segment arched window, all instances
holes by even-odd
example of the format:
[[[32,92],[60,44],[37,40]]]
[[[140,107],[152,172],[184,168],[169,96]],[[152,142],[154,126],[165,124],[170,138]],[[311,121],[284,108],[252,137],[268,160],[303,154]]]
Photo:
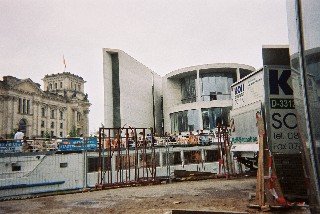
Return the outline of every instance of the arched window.
[[[25,119],[21,119],[19,122],[19,127],[20,131],[24,133],[26,135],[27,121]]]

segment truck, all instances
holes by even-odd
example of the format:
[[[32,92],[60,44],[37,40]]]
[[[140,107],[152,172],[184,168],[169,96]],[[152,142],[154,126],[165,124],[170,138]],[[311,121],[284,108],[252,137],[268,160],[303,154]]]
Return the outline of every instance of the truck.
[[[230,127],[231,135],[230,133],[231,150],[234,158],[246,167],[247,171],[255,171],[257,168],[257,160],[259,148],[258,139],[258,129],[256,125],[256,114],[262,111],[262,106],[264,97],[263,94],[264,88],[263,79],[263,75],[264,69],[259,70],[250,74],[244,78],[239,81],[235,83],[231,86],[232,100],[232,109],[230,112]]]
[[[263,67],[255,72],[248,75],[232,85],[231,89],[233,106],[230,115],[230,124],[231,134],[230,138],[231,146],[230,150],[233,156],[240,163],[240,166],[245,166],[247,170],[253,171],[258,169],[258,158],[259,150],[268,150],[269,157],[269,171],[273,167],[281,187],[283,194],[286,199],[307,198],[306,185],[306,177],[304,173],[302,150],[302,145],[300,137],[295,106],[290,63],[289,50],[287,46],[266,46],[262,48],[263,58]],[[265,143],[267,149],[262,149],[258,147],[261,142]],[[260,170],[267,170],[265,168]]]

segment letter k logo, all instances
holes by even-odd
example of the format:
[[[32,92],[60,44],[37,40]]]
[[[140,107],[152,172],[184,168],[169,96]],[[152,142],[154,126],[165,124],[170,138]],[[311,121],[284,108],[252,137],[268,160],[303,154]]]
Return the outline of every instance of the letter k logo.
[[[285,95],[293,95],[293,91],[289,84],[288,85],[288,81],[291,75],[291,70],[283,70],[279,78],[278,71],[279,70],[269,70],[269,82],[270,94],[280,95],[279,94],[279,88],[281,88]]]

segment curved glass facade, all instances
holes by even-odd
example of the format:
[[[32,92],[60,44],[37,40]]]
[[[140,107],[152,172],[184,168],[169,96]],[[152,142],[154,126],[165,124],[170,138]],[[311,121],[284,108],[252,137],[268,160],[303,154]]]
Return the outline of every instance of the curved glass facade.
[[[202,101],[223,100],[230,100],[231,98],[231,85],[235,82],[236,78],[236,74],[222,73],[211,73],[207,74],[202,74],[200,77],[200,82],[201,88],[200,86]]]
[[[163,89],[164,104],[163,109],[163,126],[164,132],[176,133],[183,132],[194,132],[198,130],[204,130],[206,133],[216,128],[218,124],[227,125],[229,124],[230,111],[232,106],[231,85],[237,81],[241,77],[249,74],[255,71],[255,68],[246,65],[233,63],[217,63],[215,64],[207,64],[189,67],[174,71],[166,76],[164,80]]]

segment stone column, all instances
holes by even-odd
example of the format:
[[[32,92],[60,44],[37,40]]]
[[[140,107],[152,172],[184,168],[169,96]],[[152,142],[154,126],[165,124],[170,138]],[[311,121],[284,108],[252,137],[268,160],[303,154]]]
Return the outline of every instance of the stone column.
[[[237,66],[236,73],[237,77],[237,81],[239,81],[241,77],[240,72],[239,66],[238,68]]]
[[[74,113],[74,124],[76,133],[77,133],[78,123],[77,116],[78,112],[75,108]]]
[[[200,71],[198,70],[197,71],[196,87],[196,94],[197,98],[196,101],[198,102],[202,101],[201,97],[201,93],[200,80],[200,73],[199,75]]]
[[[17,106],[15,104],[15,100],[19,101],[18,100],[18,98],[16,99],[13,97],[9,96],[8,98],[7,113],[8,111],[7,116],[8,121],[7,124],[8,124],[7,133],[9,133],[15,128],[19,128],[14,126],[18,126],[19,121],[18,114],[18,113],[14,114],[16,108],[17,113]]]
[[[52,133],[50,131],[50,126],[51,126],[50,122],[51,114],[50,116],[50,111],[51,109],[49,105],[47,105],[46,110],[47,114],[45,115],[46,117],[46,125],[45,126],[46,130],[44,131],[48,130],[50,132],[48,133]]]
[[[0,136],[3,136],[3,138],[5,133],[4,130],[4,126],[5,128],[4,123],[5,118],[4,115],[4,105],[5,103],[3,97],[0,97],[0,118],[2,118],[2,120],[0,120]]]
[[[32,128],[32,133],[30,133],[30,137],[35,136],[37,136],[38,132],[38,126],[39,122],[38,117],[38,107],[39,103],[38,101],[32,100],[32,106],[31,111],[33,115]]]
[[[38,100],[37,109],[37,122],[38,120],[37,129],[36,136],[40,136],[41,134],[41,125],[42,117],[41,112],[42,114],[41,110],[41,106],[42,107],[40,102]]]
[[[185,162],[184,151],[182,151],[184,150],[180,151],[181,158],[182,166],[184,166]]]
[[[202,102],[201,92],[200,81],[200,70],[197,70],[197,102]],[[198,111],[198,121],[200,131],[202,128],[203,130],[202,117],[201,108],[199,108]]]
[[[83,121],[83,132],[84,136],[89,136],[89,121],[88,117],[90,110],[84,110],[83,113],[84,113],[83,118],[84,116]]]

